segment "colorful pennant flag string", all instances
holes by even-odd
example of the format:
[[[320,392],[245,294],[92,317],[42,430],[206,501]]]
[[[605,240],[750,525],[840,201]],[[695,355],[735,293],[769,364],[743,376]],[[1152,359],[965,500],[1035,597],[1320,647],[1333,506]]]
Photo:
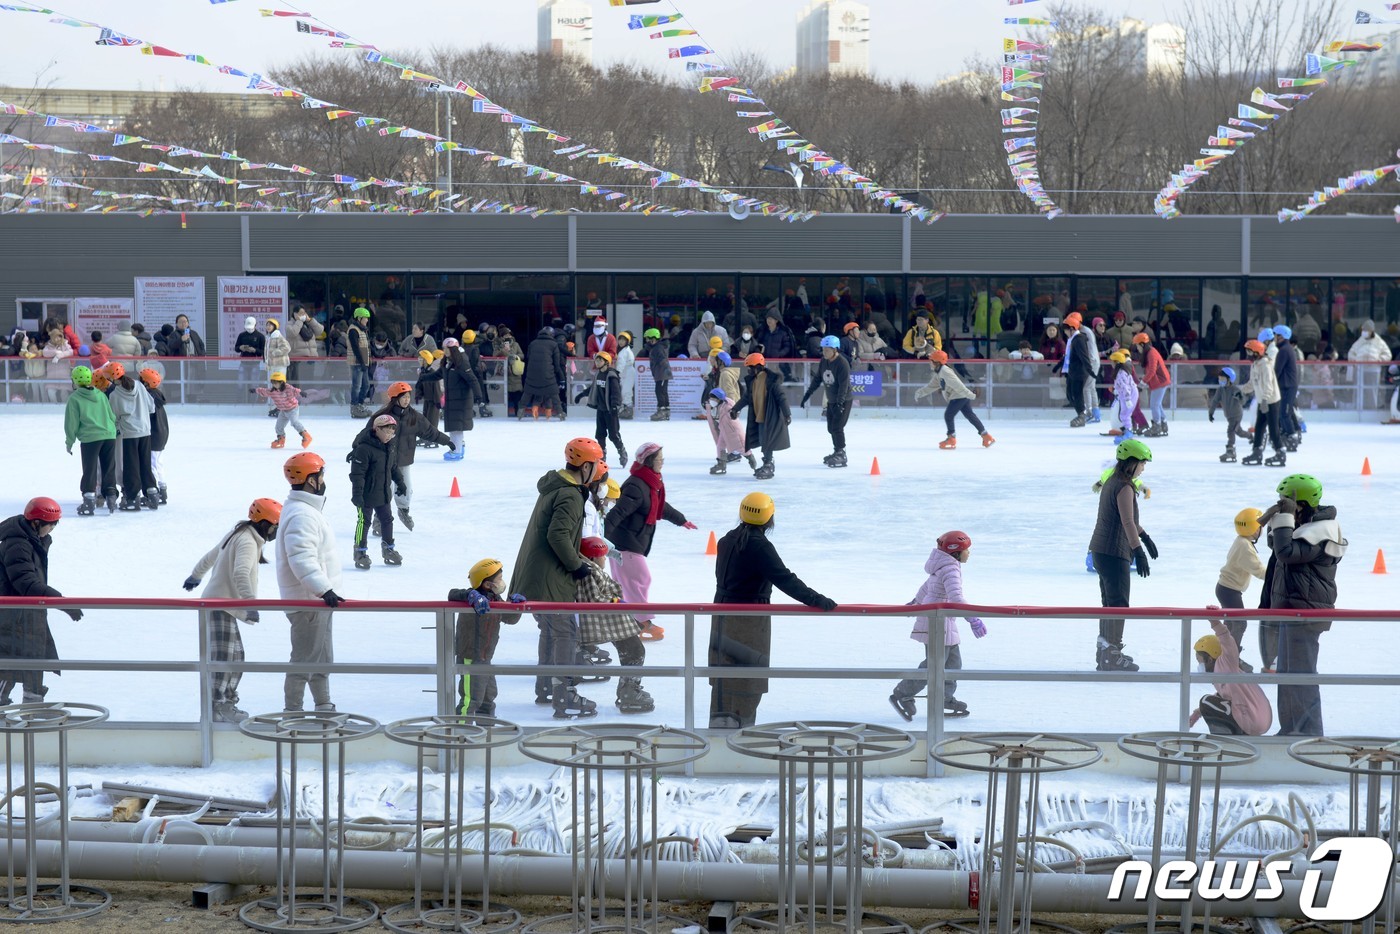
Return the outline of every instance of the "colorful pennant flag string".
[[[1003,141],[1009,171],[1018,189],[1048,219],[1054,219],[1064,213],[1045,189],[1040,175],[1036,130],[1039,125],[1040,110],[1031,107],[1013,106],[1000,109],[1003,134],[1013,134]],[[1024,92],[1042,90],[1043,64],[1049,61],[1049,44],[1013,37],[1002,40],[1002,62],[1000,70],[1000,95],[1003,102],[1015,105],[1040,104],[1040,98]],[[1008,17],[1003,20],[1005,25],[1044,27],[1056,25],[1049,19]],[[1021,0],[1008,0],[1008,5],[1020,5]]]
[[[1321,189],[1312,193],[1306,203],[1294,209],[1281,209],[1277,215],[1280,223],[1300,221],[1315,211],[1334,200],[1372,186],[1382,181],[1388,176],[1393,177],[1400,168],[1400,164],[1390,164],[1371,169],[1359,170],[1346,177],[1337,179],[1336,186],[1325,186]]]

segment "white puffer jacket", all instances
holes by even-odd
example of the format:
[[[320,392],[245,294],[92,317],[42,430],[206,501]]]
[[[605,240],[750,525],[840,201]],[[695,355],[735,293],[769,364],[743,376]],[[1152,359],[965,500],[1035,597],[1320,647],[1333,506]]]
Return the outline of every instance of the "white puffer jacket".
[[[276,573],[281,597],[291,600],[317,600],[328,590],[338,589],[341,585],[340,563],[333,531],[324,513],[325,498],[305,491],[292,491],[284,503],[275,550]]]
[[[200,559],[190,576],[200,579],[211,574],[202,594],[206,598],[254,599],[258,597],[259,564],[266,541],[253,526],[247,525],[234,531]],[[246,622],[246,610],[232,610],[229,614]]]

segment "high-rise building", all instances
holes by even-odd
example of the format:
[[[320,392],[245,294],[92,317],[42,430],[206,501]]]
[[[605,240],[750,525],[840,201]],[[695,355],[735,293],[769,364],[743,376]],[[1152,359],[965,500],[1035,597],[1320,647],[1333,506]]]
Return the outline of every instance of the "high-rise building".
[[[1133,18],[1125,18],[1119,24],[1115,32],[1110,28],[1105,35],[1121,42],[1137,75],[1145,77],[1176,79],[1184,78],[1186,65],[1186,34],[1182,27],[1168,23],[1148,24]]]
[[[1381,45],[1381,50],[1369,53],[1337,53],[1329,57],[1359,60],[1361,66],[1356,69],[1356,78],[1376,84],[1395,82],[1400,76],[1400,42],[1396,42],[1396,33],[1377,33],[1358,41]]]
[[[592,9],[587,0],[540,0],[538,12],[538,49],[540,53],[562,58],[568,57],[588,64],[592,64],[593,46],[593,20]]]
[[[870,6],[856,0],[813,0],[798,16],[796,39],[796,64],[799,75],[829,74],[834,76],[847,75],[869,75],[869,61]]]

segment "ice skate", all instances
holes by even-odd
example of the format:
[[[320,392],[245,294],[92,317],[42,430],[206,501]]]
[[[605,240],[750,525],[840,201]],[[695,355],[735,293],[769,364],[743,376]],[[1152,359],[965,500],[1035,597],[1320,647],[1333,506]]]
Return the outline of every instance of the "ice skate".
[[[643,641],[660,641],[664,639],[665,631],[661,626],[649,622],[643,624],[637,637]]]
[[[619,456],[619,466],[625,467],[628,462],[628,453],[625,448],[618,446],[617,449]]]
[[[300,432],[301,440],[301,445],[304,450],[308,448],[312,445],[313,438],[310,432],[304,430]]]
[[[832,468],[843,468],[848,465],[847,456],[845,450],[839,450],[833,454],[826,465]]]
[[[494,414],[488,403],[479,403],[478,410],[478,415],[482,418],[488,418],[493,417]]]
[[[1285,452],[1293,453],[1298,450],[1298,444],[1290,437],[1284,439],[1283,443]]]
[[[463,450],[459,449],[455,451],[450,450],[444,453],[443,460],[449,462],[455,462],[463,460],[465,455]]]
[[[1115,436],[1113,442],[1115,446],[1119,445],[1125,441],[1132,440],[1135,436],[1133,431],[1122,431],[1119,435]]]
[[[1086,418],[1086,424],[1096,424],[1101,422],[1102,420],[1100,413],[1097,410]]]
[[[987,449],[996,443],[996,439],[987,432],[983,432],[981,436],[982,440],[982,446]]]
[[[580,656],[581,660],[587,658],[585,663],[596,665],[605,665],[610,664],[613,660],[612,655],[606,651],[595,645],[589,645],[585,644],[580,646]]]
[[[889,697],[889,701],[901,718],[907,722],[912,722],[917,712],[915,700],[911,697],[902,697],[892,693]]]
[[[400,522],[407,530],[412,531],[414,528],[414,522],[407,508],[398,508],[397,513]]]
[[[140,501],[142,506],[153,511],[159,509],[159,494],[157,489],[153,487],[146,490]]]
[[[328,702],[315,704],[314,711],[320,713],[335,713],[337,708],[334,703]]]
[[[1282,451],[1276,450],[1273,455],[1264,461],[1265,465],[1273,467],[1282,467],[1286,466],[1286,454]]]
[[[727,461],[721,458],[717,458],[716,464],[709,469],[709,473],[712,475],[725,475],[727,472]]]
[[[1254,449],[1251,453],[1247,455],[1242,459],[1241,464],[1254,466],[1263,464],[1262,453],[1260,449]]]
[[[1164,437],[1169,436],[1169,424],[1164,420],[1158,424],[1158,436]]]
[[[743,455],[735,452],[730,452],[726,457],[727,463],[734,463],[743,460]]]
[[[632,406],[628,405],[624,405],[621,409],[619,418],[623,420],[632,420],[634,417],[634,410]]]
[[[356,568],[362,570],[369,570],[372,565],[371,559],[369,558],[366,550],[361,549],[357,549],[354,556],[354,563]]]
[[[113,514],[118,510],[118,498],[116,493],[106,494],[105,501],[109,516]]]
[[[536,692],[535,700],[535,704],[539,706],[551,706],[553,702],[552,699],[552,692],[548,690]]]
[[[382,546],[381,553],[383,562],[389,566],[401,566],[403,562],[402,556],[395,549],[392,544],[387,544]]]
[[[141,508],[140,501],[133,499],[123,498],[118,507],[120,511],[128,511],[139,512]]]
[[[1078,415],[1070,421],[1070,427],[1076,428],[1085,426],[1087,422],[1086,416]]]
[[[616,696],[616,705],[621,713],[644,713],[654,711],[655,705],[653,697],[641,687],[641,682],[639,678],[625,677],[620,678]]]
[[[168,488],[166,484],[162,483],[158,485],[158,496],[160,505],[167,505],[168,501]]]
[[[270,449],[281,449],[285,447],[286,441],[284,436],[278,436],[270,445]]]
[[[567,411],[561,410],[555,417],[557,421],[562,422],[567,421]]]
[[[956,448],[957,444],[955,436],[949,435],[945,440],[939,443],[938,448],[946,450],[951,450]]]
[[[770,479],[774,476],[775,470],[773,463],[770,461],[765,461],[754,473],[755,479],[762,480]]]
[[[745,455],[749,468],[756,471],[758,467],[758,462],[756,456],[750,453]]]
[[[277,418],[277,410],[274,408],[269,408],[266,413],[267,417],[272,418]]]
[[[555,719],[591,718],[597,715],[597,706],[595,702],[583,697],[571,688],[565,688],[562,692],[555,695],[552,700]]]
[[[1118,437],[1124,434],[1123,429],[1119,428],[1112,428],[1105,432],[1101,432],[1101,436]]]
[[[669,420],[670,416],[669,407],[658,408],[658,409],[650,418],[650,420],[656,422]]]
[[[1088,573],[1096,573],[1096,569],[1094,564],[1092,552],[1086,552],[1085,563],[1085,568]]]
[[[1229,445],[1219,459],[1223,463],[1233,463],[1237,461],[1236,451],[1233,445]]]
[[[248,713],[238,707],[232,702],[216,702],[213,706],[213,717],[216,722],[239,723],[248,718]]]
[[[382,533],[381,524],[378,515],[376,514],[372,516],[371,527],[371,535],[374,537],[381,537]]]
[[[1096,658],[1096,671],[1139,671],[1139,666],[1134,663],[1131,657],[1122,653],[1122,646],[1111,644],[1100,638],[1098,644]]]
[[[82,516],[91,516],[95,515],[96,507],[96,499],[95,494],[84,494],[83,502],[77,508],[77,515]]]
[[[943,709],[945,718],[958,718],[965,717],[970,715],[970,711],[965,703],[954,698],[945,701]]]

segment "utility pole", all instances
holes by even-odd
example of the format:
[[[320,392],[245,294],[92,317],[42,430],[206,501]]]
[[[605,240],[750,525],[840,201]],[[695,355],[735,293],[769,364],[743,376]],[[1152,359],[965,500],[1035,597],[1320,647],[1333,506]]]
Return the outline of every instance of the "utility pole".
[[[452,95],[451,91],[443,91],[446,102],[446,136],[448,144],[453,142]],[[446,155],[448,196],[449,200],[454,193],[453,188],[453,156],[450,146]]]

